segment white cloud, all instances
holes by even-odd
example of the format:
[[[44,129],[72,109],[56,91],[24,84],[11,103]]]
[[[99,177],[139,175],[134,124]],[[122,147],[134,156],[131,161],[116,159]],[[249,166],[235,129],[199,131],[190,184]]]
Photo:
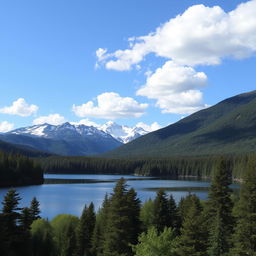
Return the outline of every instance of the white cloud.
[[[204,87],[207,83],[207,76],[202,72],[197,72],[191,67],[182,66],[178,65],[172,61],[167,61],[163,66],[147,76],[146,84],[137,91],[137,95],[145,96],[151,99],[156,99],[157,101],[156,105],[161,108],[163,113],[171,113],[186,114],[191,113],[205,107],[203,103],[202,94],[198,89]]]
[[[150,123],[149,125],[142,122],[140,122],[136,124],[136,128],[137,127],[143,128],[145,131],[151,132],[159,129],[162,128],[157,122],[153,122],[150,126]]]
[[[24,98],[20,98],[13,102],[11,106],[4,107],[0,109],[0,113],[14,115],[20,115],[18,116],[26,117],[36,113],[38,110],[39,109],[38,106],[32,104],[30,105],[26,102]]]
[[[89,101],[81,106],[72,105],[72,109],[75,114],[80,117],[93,117],[107,119],[129,118],[130,117],[139,117],[144,114],[145,110],[148,106],[148,104],[143,104],[139,103],[130,97],[122,97],[118,94],[113,92],[106,92],[108,93],[103,93],[97,96],[97,105],[95,105],[93,101]]]
[[[96,51],[96,55],[99,61],[100,61],[104,60],[107,56],[106,55],[107,49],[100,48]]]
[[[76,125],[83,125],[97,127],[97,128],[101,126],[100,125],[92,121],[87,118],[85,119],[81,119],[80,121],[76,122],[70,122],[71,124]]]
[[[198,111],[209,106],[203,103],[203,93],[198,90],[189,90],[184,92],[163,96],[162,97],[158,99],[156,105],[162,109],[162,113],[186,114],[190,114],[197,111]]]
[[[256,48],[256,0],[252,0],[241,4],[234,10],[227,13],[218,6],[211,7],[207,7],[203,5],[195,5],[187,9],[183,14],[171,19],[155,30],[155,32],[148,35],[129,39],[129,48],[124,50],[118,50],[113,53],[109,53],[104,49],[98,50],[98,61],[105,65],[106,69],[112,69],[121,71],[131,69],[132,66],[137,64],[142,61],[147,54],[154,53],[155,55],[170,59],[182,65],[188,65],[192,66],[200,64],[207,65],[213,65],[221,63],[222,58],[228,57],[237,58],[245,58],[255,54]]]
[[[0,132],[2,132],[2,133],[10,131],[14,129],[14,124],[10,123],[6,121],[2,121],[4,122],[0,122]]]
[[[54,125],[58,125],[62,124],[66,121],[64,117],[58,114],[51,114],[47,116],[41,116],[33,120],[33,124],[36,125],[42,124],[46,123]]]

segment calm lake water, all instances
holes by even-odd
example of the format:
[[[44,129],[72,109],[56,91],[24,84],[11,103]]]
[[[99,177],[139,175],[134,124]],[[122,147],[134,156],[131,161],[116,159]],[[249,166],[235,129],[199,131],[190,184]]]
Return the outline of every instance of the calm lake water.
[[[55,179],[59,179],[57,183],[62,183],[63,179],[66,184],[47,184],[32,186],[20,187],[14,188],[19,192],[22,199],[20,205],[22,207],[29,206],[31,200],[34,196],[40,201],[41,216],[45,218],[51,219],[58,214],[67,213],[79,216],[80,215],[85,204],[89,204],[92,200],[97,210],[101,205],[106,193],[111,194],[111,193],[116,181],[122,177],[126,178],[128,186],[133,188],[137,191],[139,199],[143,202],[150,198],[154,198],[158,188],[166,188],[169,190],[176,190],[174,191],[166,191],[169,195],[171,192],[177,202],[189,193],[189,189],[193,193],[197,194],[201,199],[207,199],[207,192],[204,188],[209,187],[210,183],[207,181],[185,180],[174,180],[160,179],[148,177],[122,176],[118,175],[63,175],[47,174],[44,179],[49,179],[52,183]],[[0,189],[0,201],[2,201],[4,196],[8,190],[8,188]],[[75,183],[80,181],[83,180],[83,183]],[[68,184],[69,181],[73,183]]]

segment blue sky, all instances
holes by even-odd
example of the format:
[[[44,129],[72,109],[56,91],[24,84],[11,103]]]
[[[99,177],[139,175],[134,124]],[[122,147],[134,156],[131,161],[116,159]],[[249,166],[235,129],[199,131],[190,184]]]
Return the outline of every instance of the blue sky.
[[[182,117],[234,95],[255,89],[256,45],[256,1],[242,1],[215,1],[139,0],[122,1],[118,0],[105,1],[101,0],[86,1],[82,0],[70,1],[65,0],[23,1],[14,0],[0,2],[0,132],[14,128],[47,122],[57,124],[66,121],[86,123],[95,122],[101,124],[109,120],[113,120],[120,124],[135,125],[141,122],[148,125],[156,122],[162,127],[178,120]]]

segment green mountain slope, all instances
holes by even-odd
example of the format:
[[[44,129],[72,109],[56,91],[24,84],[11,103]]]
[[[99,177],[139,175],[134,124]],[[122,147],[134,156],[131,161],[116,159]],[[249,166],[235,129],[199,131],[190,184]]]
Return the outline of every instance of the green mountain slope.
[[[16,155],[21,155],[29,157],[47,157],[53,155],[48,153],[36,150],[32,148],[19,145],[8,143],[0,140],[0,153],[1,151],[3,152],[10,153]]]
[[[238,95],[227,99],[211,107],[195,113],[183,119],[176,123],[159,130],[143,136],[104,155],[106,157],[158,157],[181,156],[188,156],[241,153],[256,152],[256,90],[248,93]]]

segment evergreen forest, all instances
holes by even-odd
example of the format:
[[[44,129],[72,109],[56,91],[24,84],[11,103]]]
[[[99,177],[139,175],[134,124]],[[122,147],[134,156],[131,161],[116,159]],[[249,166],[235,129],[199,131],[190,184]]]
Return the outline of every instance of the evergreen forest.
[[[18,154],[12,154],[0,151],[0,187],[18,186],[29,185],[42,184],[44,180],[43,177],[43,170],[38,163],[36,163],[32,160],[26,156]]]
[[[89,256],[205,256],[229,256],[256,255],[256,161],[251,157],[244,172],[239,196],[234,194],[230,188],[232,180],[232,164],[224,159],[219,159],[216,165],[208,195],[208,200],[202,202],[195,194],[189,194],[177,203],[173,198],[163,190],[157,191],[155,197],[143,203],[138,199],[136,191],[132,188],[128,187],[124,179],[120,179],[116,184],[112,193],[106,196],[100,209],[96,211],[93,204],[85,205],[80,217],[64,214],[59,215],[49,221],[40,217],[40,203],[34,197],[29,206],[23,208],[19,207],[20,195],[13,189],[9,190],[4,198],[0,215],[1,228],[0,239],[0,247],[1,255],[10,256],[21,255],[32,256]]]

